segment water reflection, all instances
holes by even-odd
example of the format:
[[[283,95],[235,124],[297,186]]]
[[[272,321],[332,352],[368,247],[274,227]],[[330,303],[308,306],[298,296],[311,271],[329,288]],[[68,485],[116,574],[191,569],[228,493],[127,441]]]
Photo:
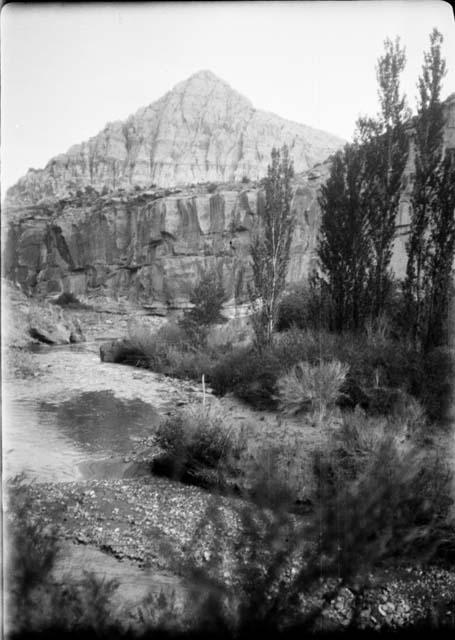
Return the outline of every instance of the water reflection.
[[[54,414],[60,431],[80,446],[95,452],[103,452],[123,454],[131,450],[133,443],[132,437],[145,436],[156,422],[158,415],[152,406],[139,399],[124,400],[117,397],[110,391],[97,391],[95,392],[85,392],[75,397],[58,404],[54,404],[47,402],[41,402],[37,411]]]
[[[138,399],[122,400],[109,391],[84,392],[60,404],[12,397],[5,398],[4,411],[3,444],[4,472],[8,476],[24,471],[30,476],[41,481],[67,481],[79,479],[84,475],[79,466],[82,462],[109,457],[113,454],[124,454],[132,450],[136,439],[148,435],[159,417],[152,406]]]

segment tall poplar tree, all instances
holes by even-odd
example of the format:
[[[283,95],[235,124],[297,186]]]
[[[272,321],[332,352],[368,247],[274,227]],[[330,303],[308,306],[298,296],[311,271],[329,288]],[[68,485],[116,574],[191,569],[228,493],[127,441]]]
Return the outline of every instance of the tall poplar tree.
[[[340,331],[344,329],[356,329],[360,327],[364,318],[368,288],[368,266],[371,261],[371,242],[368,234],[369,226],[367,215],[362,204],[363,156],[362,150],[357,144],[346,146],[334,156],[329,177],[326,184],[322,186],[319,201],[322,213],[318,250],[319,260],[323,283],[332,301],[331,328]]]
[[[433,200],[429,217],[429,240],[425,268],[425,292],[424,349],[428,350],[435,346],[449,343],[448,322],[451,285],[452,287],[454,282],[453,265],[455,250],[455,150],[447,150],[435,177],[437,184],[437,199]]]
[[[406,61],[405,50],[400,45],[400,41],[397,37],[394,42],[387,38],[384,43],[385,52],[378,60],[376,71],[377,75],[380,110],[376,118],[362,119],[358,121],[358,141],[362,145],[364,158],[363,175],[362,205],[367,213],[372,251],[370,269],[370,297],[369,310],[374,317],[384,310],[388,295],[391,281],[390,266],[392,255],[396,221],[402,188],[402,178],[408,155],[409,139],[406,128],[410,113],[406,105],[406,97],[400,93],[400,77],[405,67]]]
[[[254,319],[254,325],[257,346],[260,348],[271,343],[278,316],[278,308],[285,286],[292,236],[295,224],[295,216],[291,213],[293,165],[287,147],[283,145],[281,152],[273,147],[271,161],[265,181],[265,199],[264,214],[253,236],[250,251],[252,260],[253,282],[250,288],[250,298],[254,304],[259,306]]]
[[[413,181],[411,201],[412,208],[407,252],[408,256],[406,277],[404,286],[407,303],[407,316],[412,319],[411,335],[424,349],[441,341],[441,323],[443,310],[448,304],[448,291],[453,260],[454,207],[453,196],[454,169],[452,155],[443,150],[445,121],[444,108],[440,98],[443,77],[446,73],[446,64],[441,55],[442,34],[435,28],[430,35],[430,48],[424,55],[424,62],[418,83],[419,95],[413,140],[415,160],[415,172]]]

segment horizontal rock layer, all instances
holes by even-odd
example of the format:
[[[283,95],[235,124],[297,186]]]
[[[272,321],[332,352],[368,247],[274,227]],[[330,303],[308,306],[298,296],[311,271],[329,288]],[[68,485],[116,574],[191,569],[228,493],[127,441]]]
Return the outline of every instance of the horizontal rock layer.
[[[249,253],[250,231],[264,205],[264,193],[256,189],[246,189],[241,191],[224,191],[214,194],[179,194],[157,199],[144,195],[117,197],[107,196],[60,204],[60,208],[30,207],[21,210],[14,220],[14,211],[10,213],[11,222],[7,233],[4,260],[6,276],[22,284],[28,292],[40,295],[52,295],[66,290],[78,295],[100,292],[109,297],[127,300],[157,309],[186,306],[191,288],[205,270],[215,268],[220,271],[231,305],[247,300],[247,283],[250,277]],[[292,205],[297,217],[297,224],[291,249],[289,280],[298,280],[307,274],[313,259],[319,219],[316,184],[322,179],[315,175],[313,182],[297,186]]]

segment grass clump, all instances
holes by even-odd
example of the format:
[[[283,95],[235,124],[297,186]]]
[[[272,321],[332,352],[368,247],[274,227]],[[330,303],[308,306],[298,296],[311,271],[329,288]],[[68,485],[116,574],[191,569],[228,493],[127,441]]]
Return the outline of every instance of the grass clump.
[[[235,435],[226,422],[218,402],[213,402],[206,405],[196,404],[186,407],[160,425],[156,433],[156,442],[165,454],[153,461],[152,470],[156,473],[172,477],[190,483],[204,486],[223,485],[226,477],[238,472],[238,461],[245,447],[245,442],[241,435]]]
[[[343,364],[338,361],[322,362],[316,365],[306,362],[300,362],[293,366],[292,369],[279,378],[277,382],[278,393],[280,400],[280,405],[283,412],[289,414],[296,414],[302,411],[307,411],[319,408],[321,412],[325,412],[329,407],[333,406],[341,394],[340,390],[345,380],[349,369],[348,365]]]

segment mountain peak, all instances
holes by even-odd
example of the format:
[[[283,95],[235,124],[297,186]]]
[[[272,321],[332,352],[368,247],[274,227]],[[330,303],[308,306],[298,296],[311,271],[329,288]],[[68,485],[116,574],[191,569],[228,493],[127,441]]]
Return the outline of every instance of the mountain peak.
[[[190,81],[196,79],[201,79],[213,81],[222,82],[225,84],[227,83],[223,80],[212,71],[207,69],[203,69],[196,72],[189,77],[186,81]]]
[[[245,97],[232,88],[230,84],[218,76],[210,70],[200,70],[191,75],[185,80],[178,83],[172,90],[177,92],[182,91],[184,92],[191,91],[201,95],[210,94],[215,90],[234,95],[239,99],[243,101],[252,107],[251,102]]]
[[[290,149],[296,171],[301,172],[324,160],[342,145],[344,141],[323,131],[283,119],[278,116],[255,109],[250,101],[210,70],[204,69],[196,72],[180,83],[154,103],[140,109],[125,120],[108,123],[98,135],[70,148],[67,153],[52,158],[44,169],[29,172],[8,190],[7,198],[11,203],[34,204],[44,197],[60,198],[89,186],[97,190],[139,187],[148,187],[152,182],[162,187],[201,182],[226,182],[247,177],[254,180],[266,175],[271,149],[287,144]]]

